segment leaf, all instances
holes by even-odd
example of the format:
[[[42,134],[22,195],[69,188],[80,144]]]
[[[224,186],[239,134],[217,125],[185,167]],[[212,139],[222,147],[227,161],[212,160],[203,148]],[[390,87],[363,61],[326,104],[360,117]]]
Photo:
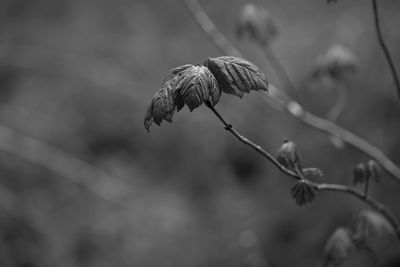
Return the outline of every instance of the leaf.
[[[220,91],[218,87],[218,84],[215,78],[208,68],[204,66],[192,66],[186,70],[185,75],[180,81],[176,88],[178,94],[191,111],[198,107],[203,103],[208,102],[212,105],[214,105],[219,102],[220,96]]]
[[[264,75],[264,74],[259,71],[258,67],[246,60],[237,57],[221,56],[223,57],[212,58],[208,58],[204,63],[215,77],[221,89],[224,93],[236,95],[241,98],[245,92],[248,93],[252,90],[262,90],[267,91],[268,84]]]
[[[327,242],[324,251],[324,266],[340,266],[350,255],[355,249],[355,245],[351,236],[351,230],[347,228],[343,227],[338,227],[335,231],[330,237]]]
[[[153,121],[158,125],[160,125],[163,119],[169,122],[172,122],[172,118],[177,106],[178,107],[179,101],[176,100],[177,96],[176,87],[180,82],[189,68],[194,65],[187,64],[171,70],[169,76],[165,80],[159,91],[155,93],[146,111],[144,121],[144,126],[148,132]]]
[[[369,178],[369,173],[367,169],[365,164],[363,163],[358,163],[356,167],[354,168],[353,173],[353,184],[355,184],[355,185],[359,183],[361,184],[364,183],[365,180]]]
[[[293,199],[295,199],[297,205],[301,206],[305,204],[313,201],[316,197],[316,192],[315,188],[311,185],[309,181],[305,180],[299,180],[292,189],[291,191],[291,195]]]
[[[317,168],[306,168],[302,170],[304,175],[308,178],[321,178],[323,177],[323,173],[321,169]]]
[[[191,111],[199,106],[204,102],[213,106],[219,102],[221,92],[218,83],[216,79],[207,67],[204,66],[187,64],[171,70],[169,75],[164,81],[164,83],[158,92],[153,97],[150,104],[147,109],[145,114],[144,125],[148,132],[153,121],[159,126],[163,120],[171,122],[175,112],[178,111],[186,104]]]
[[[387,219],[379,213],[375,211],[370,210],[362,211],[358,217],[357,226],[357,231],[360,236],[365,240],[371,237],[379,237],[389,235],[395,235],[395,230]]]

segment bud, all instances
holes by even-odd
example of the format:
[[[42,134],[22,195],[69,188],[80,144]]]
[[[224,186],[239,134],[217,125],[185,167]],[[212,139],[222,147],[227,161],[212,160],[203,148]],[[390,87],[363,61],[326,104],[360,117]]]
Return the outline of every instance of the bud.
[[[365,180],[369,178],[369,174],[367,168],[364,163],[360,163],[354,168],[353,173],[353,184],[364,183]]]
[[[371,160],[368,161],[367,165],[367,169],[370,176],[370,178],[372,178],[377,182],[379,180],[380,174],[380,168],[377,162],[376,161],[371,159]]]
[[[277,28],[272,18],[266,8],[252,4],[246,4],[242,9],[239,15],[236,30],[237,36],[240,38],[246,36],[251,39],[255,41],[262,46],[268,46],[271,41],[276,37],[277,33]]]
[[[350,255],[355,249],[355,245],[352,238],[352,233],[350,229],[343,227],[338,227],[335,231],[330,237],[327,242],[324,251],[324,266],[340,266]]]
[[[357,66],[357,58],[352,51],[345,47],[340,45],[334,45],[323,55],[318,58],[313,74],[314,78],[321,78],[328,77],[332,79],[339,79],[348,73],[352,73],[356,72]]]
[[[276,158],[278,161],[280,163],[287,168],[291,169],[295,169],[295,167],[300,165],[300,161],[299,157],[297,153],[297,149],[295,143],[291,141],[285,140],[282,145],[278,151]]]
[[[295,199],[297,205],[301,206],[314,200],[316,196],[316,192],[315,188],[311,185],[309,181],[305,180],[299,180],[292,189],[291,191],[291,195],[293,199]]]

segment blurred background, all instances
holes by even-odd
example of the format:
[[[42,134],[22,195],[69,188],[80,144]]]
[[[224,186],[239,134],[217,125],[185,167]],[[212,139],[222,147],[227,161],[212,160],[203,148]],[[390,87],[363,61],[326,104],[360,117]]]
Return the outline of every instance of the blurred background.
[[[277,171],[271,164],[227,133],[209,110],[202,106],[191,113],[186,107],[174,117],[174,123],[154,126],[148,134],[142,124],[147,105],[171,69],[182,64],[201,62],[208,57],[221,55],[193,20],[181,1],[108,0],[0,0],[0,266],[244,266],[321,266],[325,241],[337,227],[353,225],[359,211],[366,208],[359,200],[343,195],[324,192],[318,195],[317,201],[299,208],[289,196],[293,181]],[[252,1],[266,7],[275,21],[279,33],[271,48],[287,70],[298,90],[302,103],[312,112],[324,117],[333,103],[336,93],[324,84],[310,85],[309,78],[318,57],[334,44],[346,45],[358,58],[358,71],[344,81],[350,102],[337,122],[380,148],[395,162],[400,164],[400,106],[389,69],[377,42],[370,1],[359,0],[343,1],[329,5],[323,0],[289,1]],[[325,174],[324,181],[351,185],[353,166],[369,158],[348,147],[336,150],[327,136],[268,106],[259,93],[253,92],[241,99],[223,94],[218,108],[237,130],[275,155],[285,137],[297,143],[304,167],[320,167]],[[199,0],[202,6],[221,31],[242,51],[246,58],[261,68],[272,83],[281,85],[261,50],[249,40],[239,40],[235,35],[236,17],[246,0]],[[378,0],[382,17],[382,29],[396,65],[400,68],[399,0]],[[379,183],[372,186],[371,193],[389,207],[399,219],[400,185],[385,174]],[[398,254],[399,248],[392,239],[375,243],[377,254],[383,258]],[[343,266],[367,266],[371,262],[360,252]]]

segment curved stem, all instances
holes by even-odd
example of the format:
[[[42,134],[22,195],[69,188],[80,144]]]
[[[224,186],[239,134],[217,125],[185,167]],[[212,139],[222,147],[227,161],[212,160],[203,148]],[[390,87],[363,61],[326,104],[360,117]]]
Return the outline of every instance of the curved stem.
[[[296,102],[291,100],[287,95],[275,88],[276,90],[270,90],[270,97],[273,101],[269,102],[273,108],[280,110],[285,109],[292,115],[307,125],[333,136],[339,136],[343,141],[356,148],[356,149],[374,159],[389,173],[400,183],[400,168],[392,161],[380,150],[361,138],[339,126],[322,118],[316,116],[304,110],[302,106]],[[232,55],[243,57],[243,56],[220,32],[201,7],[196,0],[182,0],[197,23],[215,45],[223,54]],[[269,88],[274,88],[273,86],[269,86]]]
[[[359,199],[383,215],[387,219],[394,229],[395,232],[398,239],[400,240],[400,227],[394,215],[382,204],[376,200],[368,196],[366,196],[361,192],[353,188],[344,185],[332,184],[323,184],[313,183],[318,191],[331,191],[342,192],[353,196]]]
[[[219,50],[227,55],[242,57],[242,54],[233,46],[230,43],[217,29],[213,22],[204,11],[201,7],[196,0],[183,0],[184,5],[190,12],[193,16],[196,22],[216,46]]]
[[[396,68],[389,50],[383,38],[380,25],[380,20],[377,3],[377,0],[372,0],[372,7],[374,16],[374,20],[375,28],[377,35],[379,43],[384,53],[385,57],[390,69],[397,91],[399,98],[400,96],[400,83]]]
[[[382,214],[390,223],[393,227],[396,233],[397,238],[400,240],[400,227],[395,217],[384,205],[380,203],[376,200],[353,188],[344,185],[330,184],[311,182],[310,183],[316,190],[321,191],[336,191],[346,193],[351,195],[359,199],[374,209]],[[241,135],[230,123],[226,121],[218,111],[209,103],[207,103],[207,107],[213,112],[222,123],[227,131],[228,131],[233,135],[241,142],[250,147],[256,151],[268,160],[274,165],[282,172],[292,178],[298,180],[302,180],[303,178],[301,174],[292,171],[288,169],[281,164],[269,153],[258,145],[251,141],[247,138]]]

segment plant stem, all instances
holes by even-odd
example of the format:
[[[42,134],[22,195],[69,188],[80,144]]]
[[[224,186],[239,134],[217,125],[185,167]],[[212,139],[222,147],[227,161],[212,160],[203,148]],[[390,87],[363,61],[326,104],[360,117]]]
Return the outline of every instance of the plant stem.
[[[220,33],[217,28],[213,22],[204,11],[201,7],[196,0],[182,0],[186,7],[190,12],[193,16],[196,22],[217,47],[221,49],[225,54],[233,56],[242,57],[241,53],[233,46],[230,43],[225,37],[225,36]]]
[[[351,195],[359,199],[373,208],[377,211],[381,213],[390,223],[393,227],[396,233],[397,238],[400,240],[400,227],[395,217],[384,205],[380,203],[376,200],[353,188],[344,185],[330,184],[311,182],[310,180],[310,185],[312,185],[316,190],[321,191],[336,191],[346,193]],[[261,147],[239,133],[230,123],[226,121],[218,111],[209,103],[207,103],[207,107],[213,112],[222,123],[226,127],[224,128],[233,135],[241,142],[250,147],[256,151],[268,160],[274,165],[282,172],[287,175],[297,180],[301,180],[303,179],[302,175],[292,171],[285,167],[276,160],[274,156],[273,156]]]
[[[379,43],[384,53],[386,60],[388,64],[393,77],[394,82],[397,90],[398,95],[400,98],[400,83],[396,68],[389,50],[383,38],[380,25],[380,20],[377,3],[377,0],[372,0],[372,7],[374,16],[374,20],[375,28],[377,35]]]
[[[286,110],[297,119],[309,126],[333,136],[338,136],[345,142],[359,150],[361,152],[376,160],[387,172],[399,182],[400,182],[400,168],[392,161],[380,150],[361,138],[339,126],[335,124],[308,112],[298,103],[290,99],[287,95],[280,91],[274,89],[274,94],[270,93],[270,97],[274,102],[269,102],[273,108]],[[221,33],[210,19],[196,0],[182,0],[185,5],[200,27],[219,50],[226,55],[233,55],[243,57],[243,56]],[[293,112],[292,106],[299,107],[301,112],[299,113]]]

